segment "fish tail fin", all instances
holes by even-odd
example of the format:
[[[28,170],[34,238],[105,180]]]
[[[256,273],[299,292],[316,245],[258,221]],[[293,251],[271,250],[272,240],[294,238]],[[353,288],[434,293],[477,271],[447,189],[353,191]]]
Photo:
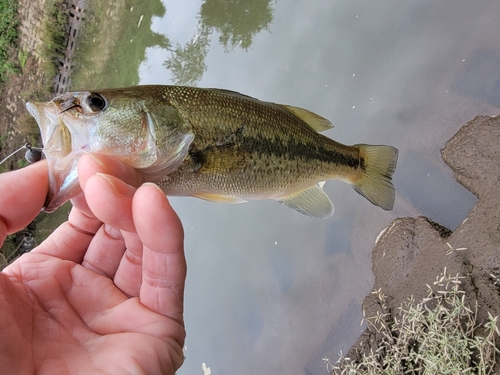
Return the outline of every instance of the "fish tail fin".
[[[386,210],[392,210],[395,198],[395,190],[391,180],[396,167],[398,155],[398,150],[391,146],[375,146],[362,144],[354,145],[359,148],[361,157],[363,161],[362,172],[358,178],[352,182],[354,189],[366,198],[372,203]]]

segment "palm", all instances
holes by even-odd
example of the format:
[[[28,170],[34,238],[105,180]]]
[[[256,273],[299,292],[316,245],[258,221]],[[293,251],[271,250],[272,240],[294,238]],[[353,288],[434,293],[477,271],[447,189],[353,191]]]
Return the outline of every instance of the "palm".
[[[173,374],[182,362],[182,347],[185,333],[182,318],[182,299],[185,265],[182,249],[182,227],[167,202],[154,187],[146,186],[137,191],[119,180],[112,181],[119,192],[106,186],[107,181],[101,177],[89,178],[93,174],[81,171],[82,178],[90,180],[85,189],[85,200],[80,199],[75,202],[80,209],[73,208],[68,222],[59,227],[44,243],[12,264],[0,276],[0,328],[2,335],[0,342],[0,366],[3,373],[22,374],[26,373],[55,374],[97,373],[114,374]],[[88,214],[89,208],[95,207],[97,219]],[[118,210],[113,203],[114,199],[122,200]],[[100,202],[103,198],[110,204],[103,206]],[[148,210],[139,210],[143,204]]]
[[[31,354],[31,358],[19,362],[20,369],[12,372],[18,374],[34,372],[60,373],[66,367],[68,373],[81,373],[84,369],[89,373],[110,373],[110,370],[122,370],[115,373],[135,373],[134,369],[141,369],[146,373],[164,373],[171,364],[172,358],[165,356],[160,362],[156,352],[169,352],[168,343],[158,338],[168,335],[168,331],[178,329],[179,322],[166,320],[165,316],[150,311],[141,304],[138,298],[128,298],[106,277],[90,271],[81,265],[40,254],[29,254],[11,268],[10,273],[15,276],[4,282],[4,298],[8,295],[16,302],[11,308],[14,313],[1,319],[13,336],[7,343],[12,348],[19,348],[19,358],[25,358]],[[160,328],[165,332],[157,332]],[[93,368],[89,370],[89,363]],[[32,295],[28,295],[28,289]]]

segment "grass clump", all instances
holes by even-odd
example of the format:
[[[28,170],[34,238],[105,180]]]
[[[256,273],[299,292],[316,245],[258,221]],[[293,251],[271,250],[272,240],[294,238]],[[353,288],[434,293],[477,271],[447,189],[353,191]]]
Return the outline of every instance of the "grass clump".
[[[400,306],[398,317],[394,317],[387,311],[386,296],[379,291],[374,291],[384,312],[365,320],[376,331],[377,349],[361,355],[359,359],[353,360],[342,356],[336,364],[331,366],[332,374],[339,375],[355,374],[372,375],[388,374],[392,375],[403,374],[476,374],[487,375],[493,373],[498,352],[497,345],[500,335],[497,323],[497,318],[490,315],[486,323],[477,321],[477,306],[473,309],[466,301],[464,291],[460,290],[461,277],[446,275],[446,268],[433,284],[439,288],[436,292],[428,285],[428,297],[418,303],[412,297]]]
[[[63,0],[45,0],[43,19],[41,24],[40,37],[42,44],[41,48],[39,52],[41,59],[41,68],[46,78],[51,79],[58,74],[59,60],[64,60],[66,45],[65,47],[66,31],[68,23],[68,13],[65,4]]]
[[[17,29],[18,24],[17,13],[18,3],[14,0],[0,0],[0,83],[4,82],[9,74],[15,72],[16,70],[15,64],[11,60],[11,53],[16,47],[18,34]]]

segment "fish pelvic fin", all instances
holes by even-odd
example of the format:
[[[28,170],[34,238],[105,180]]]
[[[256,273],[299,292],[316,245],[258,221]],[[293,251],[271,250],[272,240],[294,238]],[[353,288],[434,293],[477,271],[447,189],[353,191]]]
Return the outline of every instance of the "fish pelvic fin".
[[[222,203],[237,204],[246,203],[247,201],[243,199],[237,197],[231,196],[227,196],[215,194],[207,193],[200,193],[198,194],[194,194],[193,196],[200,199],[217,203]]]
[[[360,144],[354,146],[359,148],[361,157],[363,161],[363,170],[361,174],[356,180],[352,182],[355,191],[362,195],[372,203],[386,210],[392,210],[395,199],[395,190],[391,180],[396,167],[398,155],[398,150],[391,146],[375,146]]]
[[[334,214],[334,208],[333,204],[329,198],[318,184],[306,189],[288,195],[275,200],[290,207],[303,214],[318,218],[327,218]]]

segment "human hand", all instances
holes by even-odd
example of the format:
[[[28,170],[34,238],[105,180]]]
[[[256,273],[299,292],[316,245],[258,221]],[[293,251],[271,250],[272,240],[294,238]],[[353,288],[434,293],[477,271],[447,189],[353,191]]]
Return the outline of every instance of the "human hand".
[[[186,267],[183,249],[183,232],[181,223],[162,192],[155,185],[145,184],[136,189],[142,182],[140,175],[134,170],[113,159],[101,155],[92,157],[85,155],[79,161],[79,178],[83,193],[72,201],[74,205],[67,221],[54,231],[49,238],[36,248],[18,259],[0,273],[0,368],[4,374],[173,374],[182,364],[185,333],[183,322],[183,296]],[[7,234],[20,230],[35,217],[43,205],[48,189],[48,174],[45,160],[21,170],[0,175],[0,241],[4,240]]]

